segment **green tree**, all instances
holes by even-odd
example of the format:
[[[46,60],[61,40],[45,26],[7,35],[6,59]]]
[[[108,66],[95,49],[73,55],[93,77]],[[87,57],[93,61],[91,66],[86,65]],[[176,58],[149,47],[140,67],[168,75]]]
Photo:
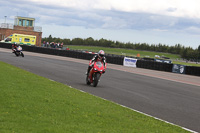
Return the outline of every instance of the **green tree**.
[[[49,35],[49,37],[47,39],[48,42],[53,42],[53,39],[51,35]]]
[[[42,43],[43,41],[54,42],[63,42],[65,46],[66,45],[76,45],[95,46],[108,47],[119,48],[123,48],[130,49],[154,51],[161,52],[166,52],[174,54],[178,54],[182,56],[181,57],[189,60],[190,59],[200,59],[200,44],[196,50],[195,50],[190,47],[185,47],[180,44],[176,44],[175,46],[169,46],[164,44],[164,45],[160,43],[158,45],[154,44],[148,45],[150,44],[144,43],[135,43],[135,44],[128,42],[129,43],[124,43],[117,41],[116,42],[114,41],[101,38],[100,40],[95,40],[91,37],[87,38],[88,39],[77,38],[71,39],[73,40],[67,39],[63,39],[54,37],[54,39],[50,34],[49,37],[42,38]]]
[[[200,60],[200,45],[199,45],[197,50],[198,52],[198,60]]]
[[[84,43],[83,39],[79,38],[74,38],[73,40],[72,38],[71,44],[74,45],[83,45],[83,41]]]
[[[200,44],[198,47],[198,51],[200,52]]]
[[[91,37],[88,38],[84,40],[84,45],[89,46],[93,46],[97,44],[95,43],[94,39]]]
[[[63,39],[62,41],[64,45],[71,45],[71,40],[69,39]]]

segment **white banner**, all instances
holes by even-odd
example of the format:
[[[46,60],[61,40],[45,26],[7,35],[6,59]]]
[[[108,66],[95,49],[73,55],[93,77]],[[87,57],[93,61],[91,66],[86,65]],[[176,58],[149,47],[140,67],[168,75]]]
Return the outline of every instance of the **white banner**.
[[[123,65],[126,66],[132,67],[136,67],[137,59],[132,58],[124,57],[124,60]]]

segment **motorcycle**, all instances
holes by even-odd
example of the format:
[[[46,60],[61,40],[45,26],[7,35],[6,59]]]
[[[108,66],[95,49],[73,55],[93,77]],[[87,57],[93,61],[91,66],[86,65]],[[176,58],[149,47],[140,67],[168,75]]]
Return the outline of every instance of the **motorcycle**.
[[[20,54],[23,58],[24,56],[24,55],[22,51],[22,47],[20,46],[17,47],[12,49],[13,50],[13,54],[14,52],[16,56],[20,56]]]
[[[93,63],[92,63],[90,59],[90,65],[89,63],[90,67],[92,64],[92,68],[91,68],[89,73],[87,74],[86,79],[86,84],[89,85],[92,83],[94,87],[96,87],[99,81],[102,74],[105,73],[106,65],[107,65],[106,63],[105,68],[102,61],[97,61]]]

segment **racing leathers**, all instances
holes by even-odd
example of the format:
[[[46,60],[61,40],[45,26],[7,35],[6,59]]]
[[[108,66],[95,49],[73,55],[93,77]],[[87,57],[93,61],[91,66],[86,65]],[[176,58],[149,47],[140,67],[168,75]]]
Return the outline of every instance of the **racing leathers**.
[[[106,60],[105,56],[102,57],[97,54],[97,55],[94,56],[91,60],[92,63],[90,63],[92,64],[88,66],[88,69],[86,73],[87,75],[89,73],[91,68],[92,68],[94,62],[98,60],[101,60],[103,63],[105,69],[106,61]],[[104,72],[105,72],[105,71],[104,70]]]

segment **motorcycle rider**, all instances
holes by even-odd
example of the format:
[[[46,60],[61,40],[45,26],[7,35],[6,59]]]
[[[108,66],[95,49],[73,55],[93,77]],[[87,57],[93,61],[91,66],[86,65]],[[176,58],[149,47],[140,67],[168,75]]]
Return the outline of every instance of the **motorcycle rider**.
[[[18,46],[16,42],[12,45],[12,48],[13,52],[11,53],[13,53],[18,50],[17,49]]]
[[[99,60],[103,62],[104,68],[105,68],[106,63],[105,52],[102,50],[100,50],[97,55],[94,56],[91,61],[91,65],[88,66],[88,71],[87,69],[86,76],[90,71],[90,70],[92,67],[94,63],[94,62]],[[105,71],[104,72],[105,74]]]

